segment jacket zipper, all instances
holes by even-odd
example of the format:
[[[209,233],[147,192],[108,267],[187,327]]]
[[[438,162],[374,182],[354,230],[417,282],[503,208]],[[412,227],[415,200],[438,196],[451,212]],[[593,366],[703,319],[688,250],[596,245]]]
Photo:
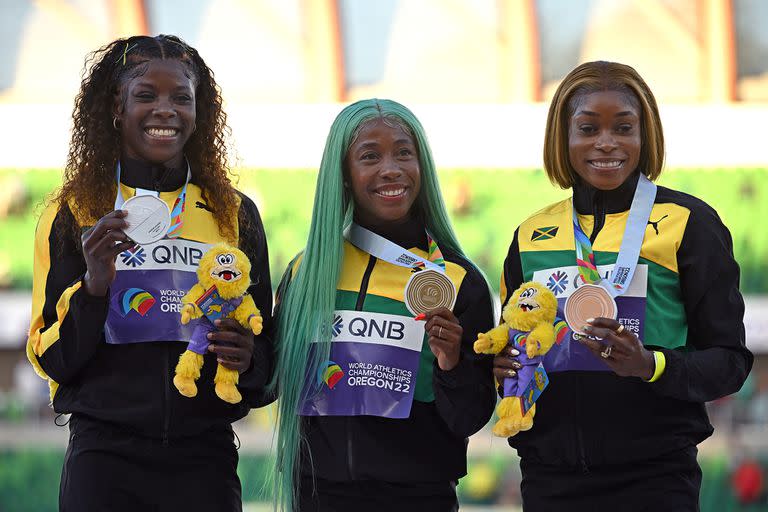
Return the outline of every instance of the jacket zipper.
[[[583,432],[581,426],[581,398],[576,394],[577,412],[578,418],[575,427],[578,462],[583,473],[589,473],[589,468],[586,458],[583,436]],[[601,196],[596,196],[594,201],[592,210],[593,216],[593,227],[589,242],[593,243],[605,223],[605,210]],[[577,389],[582,389],[582,385],[578,385]],[[579,378],[580,384],[584,383]]]
[[[359,292],[358,297],[355,308],[356,311],[360,311],[362,310],[369,283],[371,273],[376,263],[376,257],[371,255],[367,266],[362,279]]]
[[[593,206],[593,228],[589,238],[591,243],[593,243],[604,225],[605,221],[605,210],[603,202],[602,197],[596,196]]]
[[[355,308],[356,311],[362,311],[363,306],[369,283],[370,277],[377,260],[374,256],[371,255],[367,266],[362,278]],[[352,426],[353,417],[346,417],[347,435],[347,452],[348,472],[351,480],[355,480],[354,462],[355,462],[353,451]]]
[[[163,447],[168,447],[168,436],[170,417],[170,384],[169,380],[170,372],[170,366],[169,362],[170,356],[170,343],[166,351],[164,362],[164,409],[163,426],[161,436]]]

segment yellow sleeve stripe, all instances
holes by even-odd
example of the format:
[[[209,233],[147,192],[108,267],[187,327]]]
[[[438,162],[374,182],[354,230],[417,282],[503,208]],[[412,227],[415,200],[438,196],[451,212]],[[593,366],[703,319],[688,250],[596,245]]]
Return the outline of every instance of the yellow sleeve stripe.
[[[504,271],[502,269],[502,273],[500,285],[500,295],[501,305],[503,306],[508,294],[508,292],[505,281],[504,275]]]
[[[37,225],[34,247],[34,265],[31,322],[26,348],[26,353],[29,360],[37,374],[48,381],[51,388],[51,399],[58,385],[44,372],[37,359],[50,344],[43,348],[43,341],[41,333],[44,323],[42,314],[45,301],[45,289],[50,267],[50,249],[49,238],[58,210],[58,204],[49,204],[43,212]],[[46,335],[46,342],[50,340],[51,345],[58,337],[58,324],[55,328],[56,338],[51,340],[52,335]],[[59,307],[57,303],[57,316],[59,313]],[[68,298],[66,308],[68,310]]]
[[[59,331],[61,323],[63,322],[68,312],[71,298],[74,293],[82,287],[82,281],[79,281],[72,286],[68,288],[63,292],[58,301],[56,306],[57,320],[46,331],[41,334],[37,331],[38,336],[33,346],[34,351],[38,356],[42,356],[47,349],[59,340]]]
[[[655,366],[655,370],[653,376],[647,382],[651,383],[657,381],[661,377],[664,372],[666,365],[666,359],[664,353],[660,351],[653,351]]]

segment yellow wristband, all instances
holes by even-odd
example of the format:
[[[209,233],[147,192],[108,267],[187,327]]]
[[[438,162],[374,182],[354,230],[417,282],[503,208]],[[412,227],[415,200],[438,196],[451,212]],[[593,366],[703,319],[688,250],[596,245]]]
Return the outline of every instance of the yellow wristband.
[[[653,351],[655,366],[655,370],[652,377],[647,382],[651,383],[656,381],[660,378],[664,371],[666,366],[666,359],[664,354],[660,351]]]

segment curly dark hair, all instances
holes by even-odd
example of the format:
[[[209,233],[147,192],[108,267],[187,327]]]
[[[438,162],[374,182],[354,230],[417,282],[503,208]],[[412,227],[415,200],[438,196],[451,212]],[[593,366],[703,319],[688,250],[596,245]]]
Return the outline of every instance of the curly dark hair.
[[[196,95],[196,128],[185,145],[184,151],[192,171],[192,180],[201,188],[204,200],[213,209],[221,235],[234,242],[235,238],[236,193],[229,176],[226,142],[230,132],[222,106],[221,93],[213,74],[195,49],[176,36],[162,34],[154,37],[138,36],[118,39],[93,52],[86,58],[83,78],[72,115],[74,124],[62,186],[52,199],[62,205],[76,203],[75,218],[97,220],[113,209],[116,190],[115,171],[121,150],[121,139],[113,124],[113,110],[116,94],[125,94],[123,85],[129,80],[144,73],[147,63],[153,59],[176,59],[186,66],[194,83]],[[75,221],[69,228],[79,244],[80,229]]]

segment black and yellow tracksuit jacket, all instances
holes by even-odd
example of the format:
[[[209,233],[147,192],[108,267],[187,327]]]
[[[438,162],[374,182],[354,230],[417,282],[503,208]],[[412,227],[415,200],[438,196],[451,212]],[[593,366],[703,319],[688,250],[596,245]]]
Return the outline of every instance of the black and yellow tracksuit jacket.
[[[250,292],[264,319],[264,334],[256,337],[251,369],[240,376],[239,388],[245,400],[233,406],[221,400],[214,393],[213,375],[216,369],[216,354],[207,354],[198,385],[198,395],[194,398],[183,397],[173,386],[174,369],[187,343],[175,341],[112,345],[105,343],[104,332],[110,297],[92,297],[81,287],[86,268],[81,249],[72,239],[67,223],[75,221],[84,229],[95,222],[75,220],[70,206],[49,205],[40,217],[35,240],[33,299],[30,333],[27,343],[27,354],[34,367],[51,384],[52,404],[56,413],[74,413],[124,428],[136,434],[164,440],[199,434],[213,427],[228,427],[231,422],[246,415],[251,406],[259,405],[257,401],[271,369],[272,353],[270,340],[272,300],[266,241],[262,224],[254,202],[239,193],[238,226],[247,218],[247,230],[239,229],[238,245],[245,251],[252,263]],[[186,169],[155,169],[135,161],[122,159],[122,193],[126,199],[134,195],[136,187],[160,191],[160,196],[171,208],[185,181]],[[214,216],[193,179],[188,187],[181,238],[211,244],[222,241]]]
[[[458,292],[453,311],[463,328],[461,358],[457,367],[449,371],[441,371],[425,337],[415,387],[415,395],[410,416],[404,420],[370,416],[304,416],[302,428],[311,454],[311,463],[305,451],[300,469],[304,475],[337,482],[362,481],[407,482],[445,482],[456,480],[466,474],[466,454],[467,438],[482,428],[490,418],[496,401],[491,358],[475,354],[472,347],[478,333],[493,327],[493,308],[486,281],[466,260],[441,248],[446,264],[446,274],[453,282]],[[337,288],[336,309],[354,310],[412,316],[405,307],[403,293],[412,270],[378,259],[345,241],[342,271]],[[396,226],[388,232],[372,227],[367,228],[422,256],[427,257],[427,243],[423,223],[414,221],[406,226]],[[279,317],[279,300],[291,280],[293,262],[284,275],[279,290],[275,317]]]
[[[645,234],[638,264],[647,266],[647,295],[643,341],[646,347],[664,353],[666,368],[656,382],[648,383],[638,378],[622,378],[609,371],[549,371],[550,384],[537,402],[537,413],[533,428],[508,439],[521,457],[534,463],[587,469],[591,466],[627,463],[660,455],[701,442],[713,432],[703,403],[738,391],[751,369],[753,357],[745,346],[744,305],[739,289],[739,268],[734,259],[730,234],[713,209],[695,197],[659,186]],[[561,270],[576,263],[570,198],[541,210],[522,223],[516,231],[505,262],[502,280],[502,303],[523,282],[536,276],[551,287],[566,273]],[[573,200],[583,231],[591,238],[597,266],[615,263],[638,177],[636,173],[617,189],[605,192],[580,182],[574,188]]]

